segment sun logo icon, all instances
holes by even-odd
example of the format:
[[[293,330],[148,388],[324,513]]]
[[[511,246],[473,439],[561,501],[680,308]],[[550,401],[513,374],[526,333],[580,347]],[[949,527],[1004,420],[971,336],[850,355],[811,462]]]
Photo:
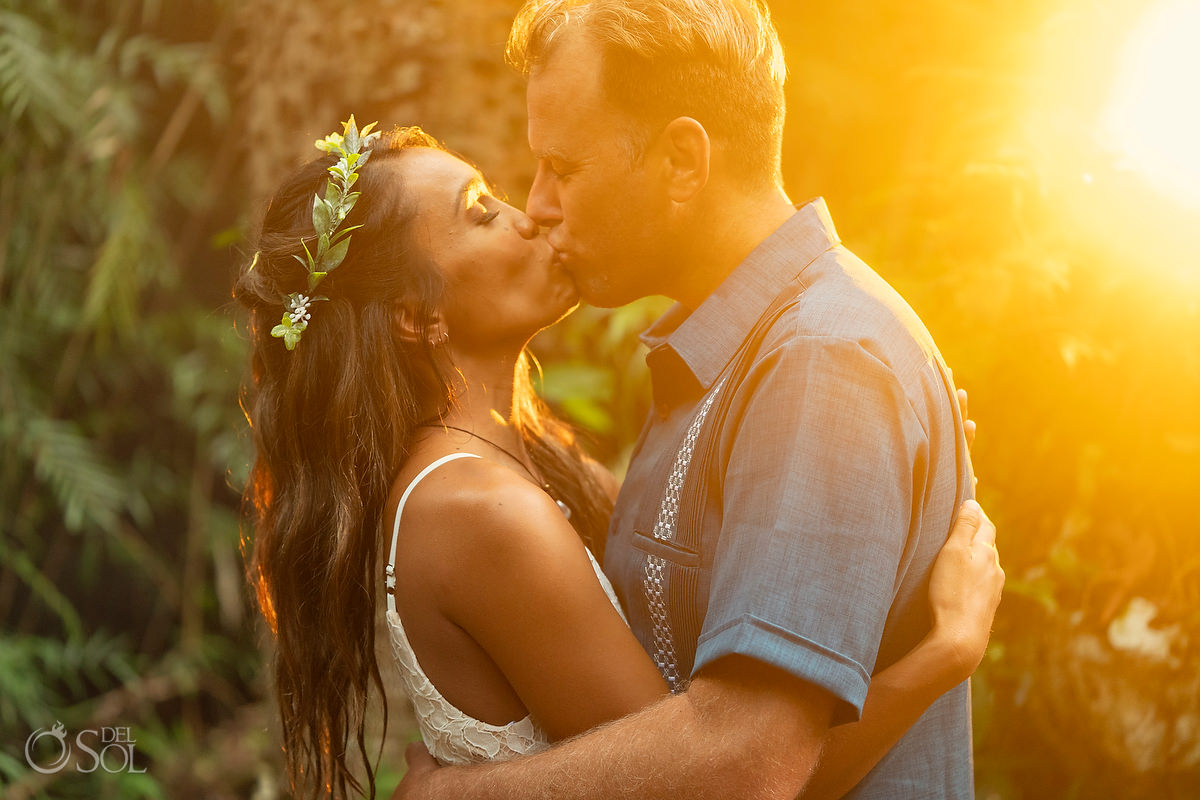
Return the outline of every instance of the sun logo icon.
[[[29,736],[25,744],[25,754],[27,763],[36,771],[45,774],[55,773],[65,766],[70,756],[70,748],[66,740],[66,729],[59,720],[51,729],[38,729]],[[57,739],[60,752],[58,758],[51,764],[47,766],[42,766],[35,762],[34,749],[38,740],[47,736]]]

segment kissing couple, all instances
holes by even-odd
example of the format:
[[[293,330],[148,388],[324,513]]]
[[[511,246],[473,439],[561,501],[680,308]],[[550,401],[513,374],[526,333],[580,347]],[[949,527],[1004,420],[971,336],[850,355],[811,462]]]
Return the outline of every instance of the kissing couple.
[[[982,659],[1003,584],[992,525],[975,502],[966,401],[927,331],[905,301],[840,242],[823,200],[794,205],[781,186],[784,56],[766,5],[755,0],[527,0],[513,23],[506,57],[527,79],[528,141],[538,167],[524,211],[504,203],[477,169],[414,126],[380,134],[351,122],[317,144],[325,153],[284,180],[264,215],[254,260],[240,274],[234,294],[250,312],[252,379],[243,398],[257,452],[247,491],[254,532],[248,573],[275,640],[274,677],[290,779],[297,796],[375,796],[375,770],[363,726],[385,670],[399,669],[422,730],[395,798],[973,798],[969,678]],[[532,391],[527,342],[582,302],[612,308],[654,294],[676,302],[644,335],[654,400],[621,485]],[[376,660],[376,615],[385,615],[393,658]]]

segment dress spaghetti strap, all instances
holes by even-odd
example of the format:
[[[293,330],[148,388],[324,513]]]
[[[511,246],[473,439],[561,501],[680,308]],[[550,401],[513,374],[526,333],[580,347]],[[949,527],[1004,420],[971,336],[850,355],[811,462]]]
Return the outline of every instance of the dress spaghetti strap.
[[[392,612],[396,612],[394,593],[395,585],[395,573],[394,566],[397,546],[399,526],[402,512],[412,491],[426,476],[439,467],[451,461],[464,458],[482,458],[473,453],[453,453],[436,460],[420,471],[409,484],[403,493],[396,510],[393,527],[393,531],[386,570],[386,597],[387,609]]]
[[[420,665],[396,608],[393,590],[395,585],[394,568],[401,514],[412,489],[433,470],[454,459],[479,456],[468,453],[455,453],[436,460],[417,474],[402,495],[396,511],[387,569],[387,611],[385,615],[393,656],[407,695],[412,703],[422,738],[431,754],[442,764],[464,764],[504,760],[539,751],[548,746],[548,737],[527,713],[522,719],[501,725],[484,722],[457,708],[443,696]],[[616,610],[624,618],[617,597],[589,550],[588,556],[597,579]]]

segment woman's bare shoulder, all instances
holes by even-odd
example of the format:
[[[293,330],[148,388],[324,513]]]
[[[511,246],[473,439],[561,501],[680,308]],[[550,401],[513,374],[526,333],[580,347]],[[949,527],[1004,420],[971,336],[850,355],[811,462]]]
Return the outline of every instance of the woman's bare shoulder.
[[[398,547],[404,551],[409,566],[436,574],[451,571],[456,582],[471,578],[475,568],[492,573],[499,567],[512,567],[514,561],[527,561],[531,552],[549,555],[563,547],[582,548],[581,542],[552,499],[543,490],[508,467],[482,458],[461,458],[442,465],[427,475],[413,490],[403,510]]]

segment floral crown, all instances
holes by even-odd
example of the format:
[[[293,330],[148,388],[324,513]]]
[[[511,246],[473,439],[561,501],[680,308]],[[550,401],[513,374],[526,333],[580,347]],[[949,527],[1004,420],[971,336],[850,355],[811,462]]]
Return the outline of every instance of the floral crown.
[[[321,281],[343,261],[349,246],[351,233],[362,225],[340,227],[361,193],[350,191],[358,177],[358,172],[371,156],[369,144],[381,135],[373,130],[375,122],[358,131],[353,115],[343,125],[343,133],[334,132],[315,142],[315,147],[323,152],[338,155],[338,161],[327,170],[331,176],[323,196],[315,194],[312,217],[315,236],[301,238],[304,256],[292,255],[308,272],[308,294],[290,293],[284,302],[285,310],[281,323],[272,328],[271,336],[283,339],[288,351],[294,350],[311,318],[310,305],[328,297],[311,295]],[[309,249],[311,238],[316,238],[316,253]],[[256,252],[255,263],[259,256]]]

